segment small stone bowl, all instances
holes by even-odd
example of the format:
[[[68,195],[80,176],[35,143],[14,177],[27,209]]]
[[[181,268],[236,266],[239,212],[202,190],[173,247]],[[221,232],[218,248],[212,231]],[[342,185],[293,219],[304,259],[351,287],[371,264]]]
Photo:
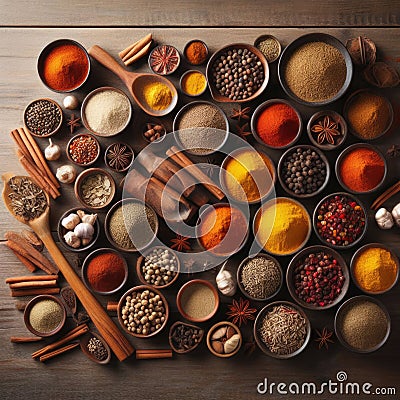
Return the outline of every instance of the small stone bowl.
[[[170,286],[178,280],[180,269],[180,261],[177,255],[174,251],[167,247],[163,246],[156,246],[147,250],[138,257],[136,265],[136,271],[139,281],[145,285],[150,285],[148,286],[154,287],[158,289],[162,289],[166,288]],[[156,285],[148,283],[143,275],[142,266],[144,263],[146,257],[149,253],[156,249],[168,250],[169,253],[174,255],[177,263],[176,275],[173,278],[173,279],[166,284],[162,285]]]
[[[134,151],[130,145],[126,143],[116,142],[117,143],[113,143],[106,148],[104,156],[104,161],[107,166],[114,171],[119,172],[124,172],[128,170],[131,166],[133,162],[135,157],[134,155]],[[126,150],[130,151],[132,154],[131,161],[124,168],[120,168],[115,165],[116,166],[111,166],[110,164],[111,152],[116,146],[121,146],[121,149],[124,145],[126,148]]]
[[[272,63],[279,59],[282,49],[281,45],[278,39],[274,36],[269,34],[259,36],[255,41],[253,45],[261,51],[258,46],[263,41],[268,40],[266,39],[271,39],[277,44],[278,48],[278,52],[275,58],[269,59],[267,57],[263,52],[263,54],[267,60],[268,63]]]
[[[218,290],[208,281],[200,279],[195,279],[187,282],[181,287],[178,293],[176,300],[177,307],[180,313],[186,320],[197,323],[204,322],[212,318],[216,313],[218,309],[219,305],[219,299]],[[203,317],[197,317],[187,314],[184,310],[182,303],[182,298],[185,292],[189,288],[194,285],[203,285],[207,287],[213,291],[215,303],[212,311],[207,315]]]
[[[58,222],[58,226],[57,230],[59,241],[64,248],[68,251],[76,252],[80,252],[87,251],[93,247],[96,243],[99,237],[100,233],[100,225],[99,218],[96,218],[94,225],[94,233],[93,237],[91,241],[88,245],[79,247],[80,248],[74,248],[68,245],[64,240],[64,236],[69,230],[60,224],[64,218],[68,216],[72,213],[77,213],[75,212],[79,210],[83,210],[87,214],[91,214],[92,212],[88,210],[81,207],[76,207],[70,209],[64,213],[61,217]]]
[[[91,252],[85,259],[82,266],[82,279],[88,289],[97,294],[104,295],[111,295],[116,293],[123,288],[127,281],[128,277],[128,265],[124,257],[117,251],[113,249],[109,248],[100,248]],[[121,258],[123,262],[124,266],[124,277],[120,285],[112,290],[103,292],[94,289],[90,283],[87,276],[87,272],[89,264],[93,258],[105,253],[112,253]]]
[[[139,285],[141,286],[136,286],[130,289],[124,294],[122,296],[119,301],[117,310],[118,320],[120,324],[124,331],[133,336],[139,338],[149,338],[155,336],[163,330],[167,324],[169,315],[169,306],[167,301],[163,294],[158,290],[152,287],[145,285]],[[124,306],[126,301],[126,297],[131,295],[134,292],[143,292],[144,290],[148,290],[160,296],[160,298],[164,304],[165,312],[165,319],[161,327],[157,330],[151,333],[146,335],[137,333],[133,333],[132,331],[128,330],[122,318],[122,310]]]
[[[69,141],[66,147],[66,153],[67,157],[70,161],[76,165],[84,167],[87,167],[93,165],[98,159],[99,158],[101,149],[99,141],[92,135],[87,133],[81,133],[83,134],[78,134],[72,137]],[[97,154],[93,159],[93,160],[87,163],[80,163],[74,160],[71,155],[70,152],[70,148],[75,140],[76,140],[81,137],[86,138],[90,138],[95,142],[97,149]]]
[[[74,191],[76,197],[83,206],[91,210],[98,210],[103,209],[109,205],[112,201],[114,197],[116,190],[116,185],[114,180],[110,173],[105,170],[101,168],[89,168],[80,173],[76,179],[74,186]],[[96,175],[101,174],[109,179],[110,183],[110,189],[111,191],[109,197],[103,205],[96,206],[88,203],[83,199],[82,190],[82,185],[87,178],[92,175]]]
[[[246,257],[239,265],[237,272],[237,280],[238,286],[241,292],[249,299],[253,301],[259,302],[266,301],[271,299],[277,295],[281,289],[283,284],[283,271],[281,266],[279,262],[275,258],[270,255],[264,253],[260,253],[254,256]],[[242,273],[243,269],[247,262],[254,258],[258,258],[256,257],[261,257],[274,262],[277,266],[280,272],[280,283],[278,289],[273,293],[269,296],[265,298],[257,298],[250,295],[246,290],[242,282]]]
[[[24,127],[31,135],[40,138],[46,138],[54,135],[61,129],[63,121],[63,114],[61,106],[55,101],[51,99],[47,98],[41,98],[31,101],[25,108],[23,114]],[[26,121],[26,117],[27,111],[30,106],[39,101],[44,101],[49,102],[56,106],[57,109],[60,116],[60,121],[56,128],[51,132],[47,134],[41,135],[30,130],[27,125]]]
[[[346,148],[341,152],[336,161],[335,167],[335,171],[337,179],[340,185],[347,191],[353,194],[359,195],[362,194],[368,194],[373,193],[380,189],[385,181],[387,175],[388,169],[387,163],[385,158],[381,152],[374,146],[370,144],[366,143],[356,143]],[[361,149],[365,148],[373,151],[379,155],[382,160],[384,164],[384,173],[382,178],[378,185],[371,189],[365,192],[358,192],[348,187],[343,181],[341,176],[340,171],[341,164],[347,155],[351,152],[357,149]]]
[[[332,110],[326,110],[322,111],[319,111],[312,115],[308,122],[307,127],[307,133],[310,140],[312,144],[322,150],[327,151],[334,150],[341,146],[345,141],[347,137],[348,128],[345,120],[342,115]],[[338,129],[341,133],[341,136],[334,136],[334,138],[338,137],[339,140],[334,144],[327,143],[321,144],[317,141],[318,134],[311,131],[311,129],[314,125],[316,121],[324,117],[324,116],[328,116],[331,120],[337,124]]]
[[[183,53],[187,62],[191,65],[195,65],[198,66],[203,64],[206,62],[209,55],[209,51],[208,47],[204,41],[198,39],[194,39],[192,40],[191,40],[185,45]],[[204,47],[206,51],[206,55],[205,59],[201,63],[195,64],[191,63],[188,59],[186,53],[189,46],[190,45],[195,42],[198,42],[202,44]]]
[[[186,95],[190,97],[198,97],[204,94],[207,89],[207,81],[205,75],[200,71],[191,69],[191,70],[186,71],[181,77],[180,80],[180,87],[182,92]],[[200,92],[196,94],[191,94],[184,90],[184,82],[191,73],[198,73],[202,75],[204,77],[205,83],[204,89]]]
[[[368,243],[357,250],[354,254],[351,260],[350,266],[350,270],[352,279],[355,284],[360,290],[368,295],[378,295],[386,293],[392,289],[397,283],[399,278],[400,264],[399,260],[395,253],[387,246],[383,244],[379,243]],[[397,272],[396,277],[392,285],[385,290],[376,292],[370,291],[361,286],[359,282],[356,278],[354,272],[355,265],[359,256],[365,251],[371,248],[378,248],[383,249],[389,252],[393,258],[397,266]]]
[[[169,333],[169,343],[171,347],[176,353],[181,354],[186,354],[193,351],[194,350],[198,347],[202,340],[204,336],[204,331],[201,327],[183,322],[179,321],[176,321],[171,327]],[[198,342],[193,345],[194,346],[189,347],[186,349],[180,349],[175,346],[174,341],[172,337],[175,329],[181,325],[198,330],[199,330],[199,337],[200,335]]]
[[[324,246],[316,245],[305,248],[295,255],[290,262],[286,274],[286,281],[289,292],[291,296],[300,306],[311,310],[322,311],[334,307],[341,302],[346,295],[350,284],[350,274],[346,262],[340,254],[331,248]],[[331,304],[324,306],[313,305],[302,300],[297,296],[294,281],[295,268],[297,267],[299,262],[303,261],[309,254],[323,252],[334,257],[342,268],[342,272],[345,279],[341,292],[338,297],[335,298]]]
[[[215,324],[209,329],[206,340],[207,346],[210,352],[214,355],[221,358],[229,358],[233,356],[238,353],[242,345],[243,340],[241,332],[239,328],[234,324],[228,321],[222,321]],[[219,353],[213,349],[212,344],[212,335],[220,328],[225,326],[230,327],[234,330],[235,334],[238,334],[240,338],[237,346],[233,352],[229,353]]]
[[[303,310],[298,306],[293,303],[286,301],[277,301],[267,305],[259,311],[255,321],[253,331],[255,340],[259,348],[267,355],[277,359],[289,359],[294,357],[301,353],[307,346],[310,340],[311,334],[311,325],[309,320],[307,316]],[[280,306],[278,305],[283,305],[294,309],[305,319],[307,332],[304,342],[300,348],[294,352],[289,354],[283,355],[271,352],[268,346],[265,344],[260,335],[260,329],[262,325],[264,318],[268,312],[272,310],[276,306]]]
[[[27,329],[35,335],[41,337],[49,337],[54,335],[60,331],[64,325],[66,320],[66,310],[63,303],[59,298],[52,295],[38,295],[30,300],[26,307],[24,311],[24,321]],[[53,301],[58,304],[61,308],[62,312],[62,318],[60,324],[56,328],[49,332],[40,332],[33,328],[30,322],[30,313],[33,307],[33,306],[44,300],[49,300]]]
[[[92,361],[99,364],[104,365],[109,363],[111,359],[111,351],[108,345],[104,339],[98,334],[92,331],[90,331],[80,338],[80,346],[83,353]],[[88,349],[88,345],[89,341],[92,337],[94,337],[102,342],[102,343],[108,354],[106,358],[102,360],[97,359]]]
[[[146,142],[151,143],[163,140],[164,139],[167,132],[165,126],[165,125],[158,121],[154,121],[152,122],[148,122],[143,125],[142,133],[143,137]],[[145,134],[149,129],[153,129],[155,126],[159,126],[163,128],[163,133],[159,136],[161,137],[152,141],[147,136],[146,138]]]
[[[173,46],[172,45],[168,45],[162,44],[163,45],[159,45],[154,48],[153,48],[148,57],[148,64],[151,71],[156,74],[165,76],[173,74],[178,68],[180,64],[181,58],[179,51]],[[154,53],[160,49],[162,47],[167,47],[169,51],[174,51],[176,52],[177,62],[173,69],[170,71],[166,73],[156,71],[152,65],[152,61],[154,56]]]
[[[391,330],[391,320],[390,315],[387,310],[383,303],[375,298],[369,296],[362,295],[351,298],[344,302],[339,308],[336,313],[334,323],[334,327],[335,333],[339,341],[345,348],[349,350],[357,353],[364,354],[370,353],[375,351],[382,347],[386,342],[390,334]],[[340,326],[342,317],[347,308],[360,301],[368,301],[374,303],[380,307],[384,313],[386,317],[388,322],[386,335],[380,343],[374,347],[366,350],[357,349],[348,344],[343,337]]]

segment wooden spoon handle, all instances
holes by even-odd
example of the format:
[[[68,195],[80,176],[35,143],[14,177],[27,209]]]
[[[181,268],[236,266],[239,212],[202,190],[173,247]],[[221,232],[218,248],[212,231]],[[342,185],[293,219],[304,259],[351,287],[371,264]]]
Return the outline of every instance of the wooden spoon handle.
[[[41,232],[40,237],[61,272],[79,299],[98,330],[117,357],[121,361],[127,358],[134,352],[134,348],[117,327],[97,300],[89,291],[61,253],[49,232]]]

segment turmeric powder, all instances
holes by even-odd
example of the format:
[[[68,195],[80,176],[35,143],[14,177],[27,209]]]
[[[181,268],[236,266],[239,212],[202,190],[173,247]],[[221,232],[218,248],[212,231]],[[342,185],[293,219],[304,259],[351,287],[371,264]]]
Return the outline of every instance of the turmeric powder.
[[[159,82],[152,82],[147,84],[143,88],[143,92],[144,98],[151,109],[156,110],[163,110],[167,108],[171,104],[172,100],[172,95],[171,91],[168,86],[163,83]]]
[[[359,286],[364,290],[368,292],[376,293],[384,291],[390,288],[396,280],[398,271],[398,267],[395,259],[392,253],[384,248],[376,247],[370,247],[361,252],[355,261],[353,269],[353,276]]]

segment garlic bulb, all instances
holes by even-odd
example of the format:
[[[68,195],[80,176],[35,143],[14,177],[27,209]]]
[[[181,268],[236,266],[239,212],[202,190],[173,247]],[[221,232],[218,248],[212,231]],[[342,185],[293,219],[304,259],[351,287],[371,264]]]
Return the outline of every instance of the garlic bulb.
[[[80,218],[81,221],[85,223],[89,223],[90,225],[94,225],[96,221],[97,217],[97,214],[87,214],[82,210],[78,210],[77,213]]]
[[[73,231],[69,231],[64,235],[64,239],[67,245],[68,245],[73,248],[79,248],[81,245],[81,240]]]
[[[82,239],[92,239],[94,234],[94,228],[91,224],[81,222],[83,223],[79,223],[74,229],[74,231],[75,235]]]
[[[74,213],[71,213],[61,221],[61,225],[65,228],[69,230],[73,230],[80,222],[80,219],[78,215]]]
[[[234,352],[238,346],[240,341],[240,335],[238,334],[236,334],[234,335],[224,343],[224,350],[225,354],[228,354]]]
[[[66,109],[73,110],[79,107],[79,100],[74,96],[73,95],[69,95],[65,97],[63,101],[63,104]]]
[[[376,213],[375,215],[375,219],[380,229],[391,229],[394,225],[394,223],[392,215],[389,211],[384,208],[380,208]]]
[[[77,173],[77,172],[75,167],[71,165],[63,165],[57,169],[56,176],[58,180],[62,183],[71,183],[75,180]]]
[[[227,296],[233,296],[236,292],[237,288],[237,284],[233,277],[231,273],[225,269],[226,265],[226,262],[223,267],[220,270],[216,277],[216,280],[217,286],[221,293]]]
[[[400,226],[400,203],[398,203],[393,209],[391,213],[393,217],[394,221],[397,225],[399,228]]]
[[[50,161],[58,160],[61,154],[61,150],[59,146],[55,144],[54,145],[52,141],[49,137],[49,144],[45,149],[44,154],[46,159]]]

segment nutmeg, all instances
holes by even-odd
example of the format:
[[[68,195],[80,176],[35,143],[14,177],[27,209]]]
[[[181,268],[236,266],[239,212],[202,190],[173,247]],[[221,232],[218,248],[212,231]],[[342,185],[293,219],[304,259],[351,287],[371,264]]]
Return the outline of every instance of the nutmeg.
[[[218,341],[214,341],[210,343],[214,351],[219,354],[223,354],[224,352],[224,344],[222,342]]]
[[[366,81],[375,86],[381,88],[385,88],[394,87],[400,84],[400,77],[396,69],[389,65],[384,62],[378,62],[364,69],[364,77]]]
[[[360,37],[349,39],[346,43],[346,47],[354,63],[358,65],[366,65],[375,63],[376,59],[376,46],[374,42],[370,39],[363,36],[358,36]]]
[[[230,326],[227,328],[226,337],[228,339],[230,339],[234,334],[235,336],[236,332],[234,328]]]

